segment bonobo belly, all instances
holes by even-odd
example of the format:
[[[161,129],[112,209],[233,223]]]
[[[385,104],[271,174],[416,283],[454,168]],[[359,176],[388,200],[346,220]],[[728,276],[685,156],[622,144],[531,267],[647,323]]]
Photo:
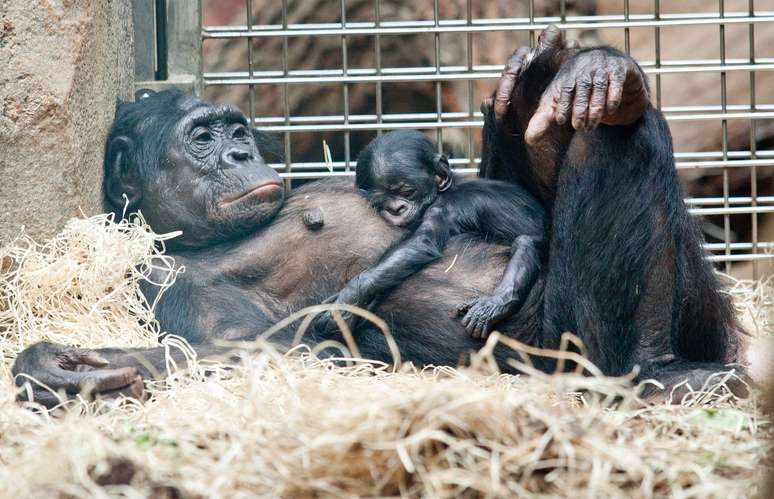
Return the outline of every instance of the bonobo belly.
[[[251,289],[258,300],[263,302],[268,295],[288,313],[320,302],[340,290],[351,278],[374,264],[387,249],[405,235],[405,231],[386,224],[355,190],[350,179],[332,179],[313,183],[293,191],[279,215],[272,223],[256,235],[233,248],[217,275],[254,276],[253,280],[241,281],[241,285]],[[425,316],[431,318],[437,314],[451,317],[457,305],[464,300],[492,291],[501,278],[510,256],[509,248],[458,237],[450,241],[443,258],[413,276],[389,295],[380,309],[394,317],[405,311],[420,305]],[[304,223],[304,214],[309,210],[321,210],[324,225],[311,229]]]

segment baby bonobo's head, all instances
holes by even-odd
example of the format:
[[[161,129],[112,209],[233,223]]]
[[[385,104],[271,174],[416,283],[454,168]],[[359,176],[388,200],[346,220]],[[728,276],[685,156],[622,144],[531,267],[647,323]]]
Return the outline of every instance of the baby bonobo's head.
[[[373,140],[358,156],[356,172],[356,185],[360,192],[389,224],[400,226],[412,226],[420,221],[425,211],[436,199],[439,193],[448,189],[452,183],[452,177],[447,157],[436,152],[431,141],[423,134],[416,130],[399,130],[390,132]]]

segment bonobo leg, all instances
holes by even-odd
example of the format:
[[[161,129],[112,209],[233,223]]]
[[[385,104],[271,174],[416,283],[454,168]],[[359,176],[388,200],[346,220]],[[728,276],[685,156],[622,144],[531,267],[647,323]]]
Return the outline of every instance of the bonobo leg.
[[[591,132],[576,132],[559,167],[553,207],[552,227],[544,301],[543,341],[545,346],[557,347],[562,331],[573,331],[583,340],[591,360],[608,374],[619,375],[629,372],[638,364],[643,376],[660,380],[667,388],[688,379],[696,390],[714,372],[727,370],[725,363],[735,360],[738,329],[727,297],[722,294],[708,262],[704,260],[700,250],[700,237],[683,204],[672,156],[671,139],[666,122],[658,111],[648,108],[639,121],[627,126],[601,127]]]

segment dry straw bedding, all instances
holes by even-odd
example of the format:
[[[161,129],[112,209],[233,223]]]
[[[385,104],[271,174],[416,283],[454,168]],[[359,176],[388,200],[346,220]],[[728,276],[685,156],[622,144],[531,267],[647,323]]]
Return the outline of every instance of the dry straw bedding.
[[[53,416],[15,404],[9,372],[16,351],[40,339],[85,346],[150,346],[157,341],[151,308],[138,293],[138,283],[148,275],[151,265],[174,265],[153,247],[158,238],[142,222],[105,225],[106,217],[73,220],[59,236],[41,246],[23,235],[0,252],[0,344],[2,379],[0,390],[0,496],[250,496],[492,496],[645,497],[671,495],[679,497],[752,496],[762,479],[769,425],[759,411],[757,396],[741,402],[728,395],[722,386],[700,387],[679,405],[645,406],[627,379],[565,375],[508,376],[495,374],[484,351],[470,368],[400,369],[356,363],[344,368],[317,359],[301,348],[291,355],[281,355],[262,343],[235,369],[208,362],[190,362],[191,370],[149,385],[149,401],[73,402]],[[770,330],[774,313],[770,286],[739,283],[733,291],[746,322],[756,331]],[[186,348],[173,338],[168,348]]]

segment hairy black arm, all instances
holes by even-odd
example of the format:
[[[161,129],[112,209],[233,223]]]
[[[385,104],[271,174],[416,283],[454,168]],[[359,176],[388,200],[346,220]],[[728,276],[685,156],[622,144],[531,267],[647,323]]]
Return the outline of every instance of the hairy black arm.
[[[143,391],[143,380],[165,378],[170,367],[186,368],[186,353],[177,347],[87,349],[41,341],[19,353],[12,370],[17,386],[30,385],[19,394],[22,400],[33,400],[47,407],[53,407],[69,397],[80,394],[88,398],[99,396],[110,397],[122,394],[140,397]],[[161,331],[182,337],[187,341],[197,358],[217,358],[230,362],[236,359],[234,347],[220,344],[218,340],[244,340],[254,338],[273,324],[276,319],[250,300],[247,293],[234,283],[223,280],[213,282],[204,278],[193,264],[159,299],[154,312]],[[148,284],[142,289],[149,304],[154,302],[158,287]],[[291,335],[284,330],[273,338],[281,342]],[[154,275],[152,281],[163,282],[163,276]]]
[[[457,308],[457,314],[462,317],[462,324],[473,337],[485,338],[497,323],[515,313],[523,303],[542,270],[546,224],[546,217],[544,209],[538,200],[520,186],[498,181],[474,179],[461,182],[454,193],[452,202],[458,215],[456,220],[461,232],[478,234],[483,238],[512,245],[511,258],[499,283],[493,292],[462,303]]]
[[[365,307],[372,306],[383,296],[391,291],[402,282],[442,256],[443,251],[451,235],[447,208],[442,206],[431,206],[425,214],[421,223],[413,233],[385,253],[376,265],[354,277],[339,294],[338,303],[347,303]]]
[[[382,298],[405,280],[420,271],[427,265],[441,257],[444,249],[452,234],[448,208],[437,201],[436,204],[427,209],[420,224],[414,232],[385,252],[377,264],[352,278],[336,296],[335,303],[353,305],[368,309],[372,309],[377,306]],[[331,330],[335,328],[332,316],[328,313],[321,316],[315,325],[318,330]],[[349,314],[342,314],[350,327],[356,322]]]
[[[543,238],[539,236],[521,235],[514,240],[512,247],[512,255],[502,279],[491,295],[483,295],[462,303],[457,308],[457,314],[462,317],[462,324],[473,337],[486,338],[491,332],[498,322],[510,316],[518,310],[526,298],[542,270],[542,258]]]

